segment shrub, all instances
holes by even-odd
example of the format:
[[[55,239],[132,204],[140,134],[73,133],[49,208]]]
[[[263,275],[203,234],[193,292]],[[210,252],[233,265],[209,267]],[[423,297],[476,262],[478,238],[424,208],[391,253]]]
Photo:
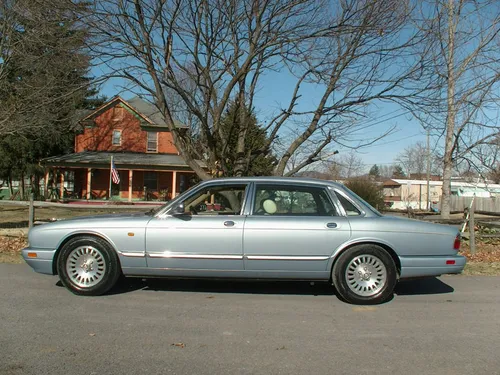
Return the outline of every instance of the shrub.
[[[362,198],[371,205],[377,209],[382,209],[384,206],[383,187],[372,180],[368,178],[354,178],[345,182],[345,186],[347,187]]]

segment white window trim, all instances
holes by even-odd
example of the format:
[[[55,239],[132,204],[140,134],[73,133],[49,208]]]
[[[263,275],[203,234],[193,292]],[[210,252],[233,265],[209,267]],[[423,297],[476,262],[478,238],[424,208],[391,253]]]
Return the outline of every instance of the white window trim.
[[[149,153],[158,153],[158,147],[159,133],[157,132],[153,132],[149,131],[147,132],[146,147],[146,152]],[[156,134],[156,144],[155,149],[154,151],[148,150],[150,141],[149,140],[149,134],[154,134],[152,133]]]
[[[122,144],[122,130],[120,129],[113,129],[112,140],[112,146],[121,146]],[[119,138],[119,142],[117,145],[114,141],[114,136],[115,132],[119,132],[120,136]]]

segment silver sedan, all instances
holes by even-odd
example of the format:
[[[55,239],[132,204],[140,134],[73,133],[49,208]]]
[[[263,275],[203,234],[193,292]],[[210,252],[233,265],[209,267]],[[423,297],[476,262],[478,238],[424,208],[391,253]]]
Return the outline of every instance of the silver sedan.
[[[37,273],[58,274],[62,283],[76,295],[102,295],[115,285],[120,275],[131,277],[286,279],[332,282],[341,298],[351,303],[362,304],[381,303],[391,298],[397,280],[462,272],[466,259],[458,254],[460,237],[456,228],[413,220],[384,216],[344,186],[334,182],[309,179],[261,177],[216,179],[200,183],[159,209],[145,214],[110,215],[70,219],[33,227],[29,233],[29,246],[22,251],[24,259]]]

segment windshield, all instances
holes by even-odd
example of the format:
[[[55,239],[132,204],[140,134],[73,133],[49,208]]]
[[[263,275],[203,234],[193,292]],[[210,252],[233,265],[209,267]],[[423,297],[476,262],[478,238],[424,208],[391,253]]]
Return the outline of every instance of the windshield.
[[[165,211],[169,207],[175,202],[176,202],[190,192],[199,185],[199,183],[191,187],[173,199],[169,201],[165,204],[151,209],[149,211],[145,212],[145,215],[152,216],[154,216],[161,212]]]
[[[146,212],[145,211],[145,215],[152,216],[156,215],[156,214],[169,204],[168,202],[167,204],[156,207],[153,208]]]

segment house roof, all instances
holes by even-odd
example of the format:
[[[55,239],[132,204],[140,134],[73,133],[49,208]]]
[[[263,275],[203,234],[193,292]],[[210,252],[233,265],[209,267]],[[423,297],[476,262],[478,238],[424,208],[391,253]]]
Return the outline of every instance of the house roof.
[[[40,161],[43,166],[54,167],[107,168],[110,166],[111,157],[112,155],[116,169],[162,170],[191,170],[185,161],[180,155],[172,154],[155,154],[124,152],[108,152],[87,151],[83,152],[45,158]],[[205,166],[203,162],[198,161],[198,164],[203,167]]]
[[[467,182],[457,181],[451,181],[451,190],[463,189],[467,189],[469,192],[476,189],[481,190],[491,190],[500,191],[500,184],[471,183]],[[428,180],[420,180],[398,179],[392,179],[384,182],[383,186],[388,186],[413,185],[426,185]],[[443,181],[429,181],[430,186],[442,186]]]
[[[406,184],[415,185],[427,185],[427,180],[420,180],[400,179],[389,179],[391,180],[384,181],[383,185],[386,186],[391,186],[408,185]],[[442,185],[442,181],[432,181],[432,180],[428,183],[432,186],[440,186]]]
[[[137,114],[142,119],[141,124],[143,126],[169,129],[157,107],[151,103],[137,96],[130,99],[131,100],[126,101],[119,96],[115,96],[101,106],[90,113],[88,113],[80,118],[80,122],[92,119],[96,117],[110,108],[120,103],[120,104],[124,105]],[[174,118],[174,125],[179,128],[187,128],[187,126]]]
[[[157,107],[149,102],[137,96],[125,102],[138,112],[146,116],[152,122],[147,126],[168,127],[164,120],[163,117]],[[174,125],[179,128],[186,128],[187,126],[178,121],[179,120],[174,119]]]

